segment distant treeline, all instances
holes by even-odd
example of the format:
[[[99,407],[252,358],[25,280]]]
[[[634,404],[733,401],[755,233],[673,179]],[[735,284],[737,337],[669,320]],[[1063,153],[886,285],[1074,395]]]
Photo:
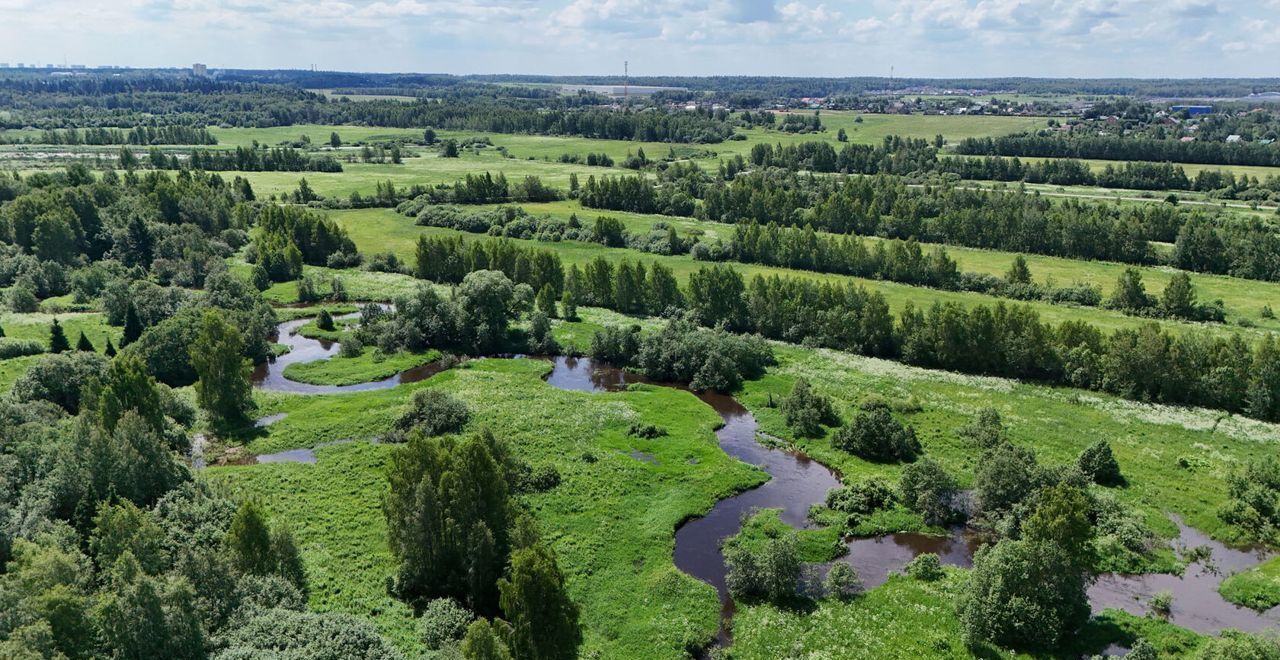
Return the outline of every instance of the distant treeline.
[[[1165,140],[1095,136],[1089,137],[1056,137],[1024,134],[991,138],[966,138],[956,146],[959,154],[1033,157],[1072,158],[1129,161],[1146,161],[1230,165],[1265,166],[1280,166],[1280,143],[1265,144],[1244,142],[1232,143],[1225,142]]]
[[[604,99],[592,95],[515,97],[511,91],[490,86],[488,95],[476,93],[406,102],[395,100],[342,101],[287,86],[250,83],[185,83],[156,77],[110,83],[96,79],[45,83],[24,78],[0,80],[0,105],[8,111],[0,123],[3,128],[35,127],[45,129],[150,126],[158,122],[186,126],[222,125],[248,127],[272,127],[306,123],[349,124],[406,128],[425,128],[579,136],[606,139],[694,143],[722,142],[733,134],[733,127],[723,112],[652,109],[636,112],[594,107]]]
[[[340,162],[328,155],[314,155],[292,148],[266,148],[256,149],[245,147],[237,147],[233,150],[193,150],[183,158],[178,154],[168,153],[153,146],[145,156],[147,164],[154,169],[215,171],[296,172],[342,172],[343,168]],[[127,147],[122,147],[117,158],[121,168],[130,169],[144,162]]]
[[[1236,176],[1230,172],[1203,170],[1192,179],[1180,165],[1168,163],[1128,162],[1108,165],[1096,173],[1083,161],[1072,158],[1052,158],[1040,161],[1023,161],[1015,157],[988,156],[983,158],[940,157],[937,142],[889,136],[879,145],[847,144],[838,151],[826,141],[784,145],[757,144],[745,160],[729,160],[723,167],[725,175],[733,175],[750,165],[827,173],[916,175],[935,173],[955,175],[963,179],[1072,185],[1085,185],[1142,190],[1190,190],[1213,193],[1222,198],[1267,200],[1280,191],[1280,176],[1259,181],[1256,177]]]
[[[0,133],[0,144],[19,144],[23,143],[63,145],[215,145],[219,142],[207,129],[188,126],[173,125],[156,127],[148,126],[137,126],[127,130],[112,128],[67,129],[61,130],[48,129],[41,132],[39,136],[25,139],[11,139],[7,141],[4,135]]]
[[[545,287],[572,306],[588,304],[639,314],[659,314],[681,309],[695,323],[792,342],[802,342],[896,360],[919,366],[1100,390],[1136,400],[1214,407],[1267,420],[1280,420],[1280,346],[1269,336],[1251,345],[1238,335],[1225,338],[1204,331],[1168,332],[1155,323],[1106,333],[1085,322],[1044,323],[1030,306],[1000,303],[970,307],[936,303],[926,310],[908,306],[895,318],[882,294],[854,285],[776,276],[755,276],[748,282],[732,266],[712,265],[692,273],[685,288],[678,287],[671,271],[658,263],[622,261],[616,265],[599,256],[580,270],[575,264],[566,271],[554,252],[520,247],[505,241],[465,241],[459,237],[421,237],[418,242],[415,275],[440,282],[458,282],[472,269],[496,269],[538,291]]]

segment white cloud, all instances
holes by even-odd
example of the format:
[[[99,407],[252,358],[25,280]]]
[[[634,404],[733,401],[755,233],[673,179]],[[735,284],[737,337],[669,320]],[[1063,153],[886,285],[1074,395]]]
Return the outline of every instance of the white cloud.
[[[109,3],[74,0],[0,0],[0,61],[52,61],[168,65],[199,60],[218,66],[256,67],[301,66],[314,62],[331,69],[577,73],[614,70],[614,60],[628,59],[650,73],[755,73],[808,75],[882,73],[889,61],[908,75],[976,76],[991,75],[1161,76],[1218,75],[1274,75],[1272,63],[1280,60],[1280,0],[1031,0],[119,0]]]

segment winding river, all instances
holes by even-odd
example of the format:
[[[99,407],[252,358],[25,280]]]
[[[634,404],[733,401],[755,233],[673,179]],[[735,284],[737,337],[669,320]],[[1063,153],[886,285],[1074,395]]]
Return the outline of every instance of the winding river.
[[[762,485],[717,502],[705,516],[689,520],[676,529],[674,561],[679,569],[714,586],[720,595],[723,622],[717,641],[724,646],[731,642],[730,623],[735,608],[725,583],[726,569],[720,545],[740,530],[744,515],[757,508],[778,508],[784,521],[795,528],[813,527],[806,515],[811,505],[824,503],[827,491],[841,485],[835,472],[801,453],[766,447],[757,440],[758,429],[754,415],[730,396],[710,392],[694,394],[719,414],[724,424],[715,432],[720,446],[731,456],[762,468],[772,478]],[[1210,558],[1191,564],[1181,576],[1159,574],[1141,575],[1104,574],[1088,589],[1094,611],[1115,607],[1136,614],[1146,614],[1151,596],[1166,590],[1174,596],[1169,619],[1175,624],[1203,633],[1215,633],[1227,627],[1251,632],[1280,627],[1280,607],[1261,613],[1225,602],[1216,587],[1228,575],[1255,566],[1266,557],[1263,553],[1230,548],[1175,520],[1181,533],[1175,544],[1185,547],[1207,546],[1211,549]],[[919,554],[936,553],[945,564],[969,567],[979,542],[961,527],[944,537],[907,533],[847,540],[848,553],[838,560],[854,567],[867,589],[879,585]],[[331,358],[339,350],[336,342],[306,338],[296,332],[307,320],[281,323],[277,341],[289,346],[291,351],[254,371],[254,385],[260,389],[299,394],[323,394],[383,389],[428,378],[441,370],[435,363],[424,365],[384,380],[348,386],[316,386],[289,380],[282,373],[287,365]],[[547,382],[556,388],[590,392],[614,392],[648,379],[586,358],[555,357]],[[296,450],[258,457],[259,462],[316,460],[311,450]]]

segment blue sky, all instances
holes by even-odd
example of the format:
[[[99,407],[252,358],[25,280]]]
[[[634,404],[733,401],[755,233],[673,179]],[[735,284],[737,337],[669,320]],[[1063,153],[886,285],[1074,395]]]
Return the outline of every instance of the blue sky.
[[[179,66],[199,61],[215,68],[306,68],[313,64],[331,70],[478,73],[611,74],[629,59],[633,74],[889,75],[891,66],[898,76],[1067,76],[1112,77],[1277,76],[1280,70],[1280,0],[508,0],[315,0],[0,0],[0,62],[111,64],[138,66]]]

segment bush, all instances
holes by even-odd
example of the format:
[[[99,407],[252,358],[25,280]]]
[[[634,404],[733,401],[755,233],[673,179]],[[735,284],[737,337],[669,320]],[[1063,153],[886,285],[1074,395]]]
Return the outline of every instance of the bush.
[[[11,400],[22,402],[46,401],[56,404],[73,415],[79,411],[82,386],[94,379],[100,380],[107,372],[108,360],[99,354],[82,352],[60,354],[51,354],[39,360],[16,380],[9,394]]]
[[[833,510],[852,515],[862,516],[892,506],[896,499],[894,491],[890,484],[881,477],[872,477],[841,488],[837,488],[828,492],[825,502],[827,506]]]
[[[842,600],[849,600],[860,594],[863,589],[863,585],[859,577],[852,567],[845,563],[837,561],[833,564],[826,577],[823,584],[823,589],[826,595]]]
[[[945,576],[940,559],[936,553],[924,553],[913,558],[904,568],[905,574],[913,579],[924,581],[935,581],[941,579]]]
[[[790,392],[781,402],[780,409],[788,426],[800,437],[816,437],[822,435],[822,426],[838,424],[839,420],[829,399],[813,390],[807,379],[799,378]]]
[[[9,291],[8,303],[12,311],[19,313],[32,313],[38,311],[38,300],[32,291],[28,288],[24,286],[15,286]]]
[[[418,631],[426,647],[431,650],[438,650],[448,644],[461,640],[474,617],[473,613],[464,608],[451,598],[438,598],[428,602],[418,623]]]
[[[954,520],[957,513],[953,505],[958,488],[954,479],[936,461],[927,458],[905,467],[900,478],[898,490],[902,501],[906,507],[922,515],[928,524],[945,524]]]
[[[362,341],[357,337],[353,335],[345,338],[339,345],[339,354],[341,357],[350,358],[358,357],[363,353],[364,345]]]
[[[729,590],[736,598],[753,599],[763,599],[775,602],[782,602],[793,598],[797,595],[803,568],[798,552],[798,541],[796,533],[789,533],[780,537],[769,539],[759,548],[748,547],[742,544],[732,543],[725,547],[724,554],[727,570],[726,583]]]
[[[864,405],[853,421],[840,429],[833,440],[833,446],[872,462],[913,462],[922,450],[911,426],[905,426],[893,418],[888,405],[881,401],[875,401]]]
[[[315,321],[317,328],[326,331],[335,331],[335,324],[334,319],[327,309],[321,309]]]
[[[1115,486],[1123,484],[1125,480],[1109,445],[1106,440],[1099,440],[1083,451],[1078,458],[1078,465],[1081,471],[1095,483],[1105,486]]]
[[[36,355],[44,352],[44,347],[40,342],[32,340],[27,340],[8,338],[4,338],[0,340],[0,359],[7,359],[25,356]]]
[[[1149,606],[1152,612],[1163,617],[1167,617],[1171,612],[1173,601],[1173,595],[1171,591],[1165,590],[1157,593],[1152,596],[1149,601]]]
[[[470,419],[470,414],[465,403],[440,390],[429,389],[416,391],[408,408],[395,423],[395,429],[403,434],[413,430],[421,431],[427,437],[459,432]]]

